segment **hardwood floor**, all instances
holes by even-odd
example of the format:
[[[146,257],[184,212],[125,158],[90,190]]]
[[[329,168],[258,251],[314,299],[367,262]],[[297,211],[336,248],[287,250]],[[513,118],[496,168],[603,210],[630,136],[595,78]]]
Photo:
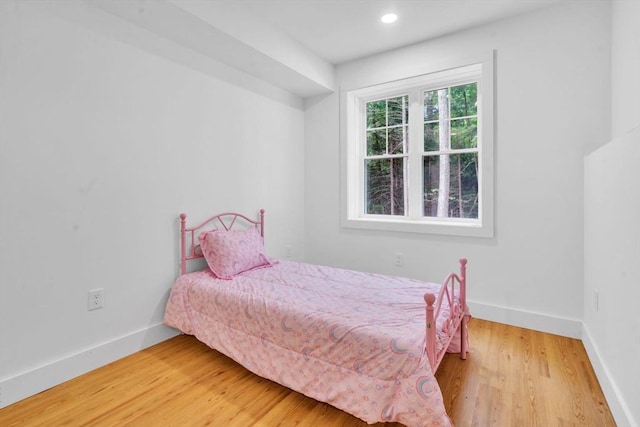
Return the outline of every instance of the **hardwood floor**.
[[[470,324],[471,350],[465,362],[454,355],[447,355],[436,375],[444,395],[447,412],[457,426],[541,426],[582,426],[597,427],[616,426],[581,341],[501,324],[474,319]]]
[[[179,336],[0,410],[0,426],[263,426],[365,426],[364,422],[348,414],[249,373],[238,364],[189,336]],[[594,427],[615,425],[581,341],[472,318],[470,324],[471,348],[466,361],[453,354],[446,356],[437,374],[448,412],[456,426],[545,427],[585,426]]]

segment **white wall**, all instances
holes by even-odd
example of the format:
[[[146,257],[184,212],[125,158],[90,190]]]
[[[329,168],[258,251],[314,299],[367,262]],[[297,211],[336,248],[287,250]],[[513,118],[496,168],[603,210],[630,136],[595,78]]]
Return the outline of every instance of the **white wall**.
[[[612,8],[612,142],[589,154],[585,159],[584,260],[585,281],[584,292],[584,322],[583,341],[605,394],[619,426],[639,426],[640,420],[640,312],[637,306],[640,296],[640,239],[640,191],[639,187],[640,137],[640,2],[633,0],[613,0]]]
[[[612,0],[612,77],[611,81],[612,99],[612,137],[616,138],[625,134],[639,124],[640,118],[640,0]]]
[[[606,396],[620,426],[637,426],[640,419],[640,313],[637,306],[640,299],[640,256],[640,189],[637,184],[640,180],[640,127],[590,154],[585,161],[585,293],[584,342]]]
[[[246,88],[247,77],[227,72],[222,80],[204,71],[224,69],[201,58],[182,63],[158,54],[175,48],[162,40],[125,26],[115,18],[90,10],[61,11],[56,9],[72,3],[1,1],[0,63],[0,407],[170,336],[174,331],[161,325],[166,296],[178,272],[178,213],[185,211],[194,222],[225,209],[257,214],[259,208],[267,209],[267,251],[274,256],[285,256],[285,245],[292,245],[295,257],[303,257],[303,206],[304,113],[289,96],[269,87],[261,92],[278,95],[266,97],[229,83],[235,78]],[[87,290],[104,287],[105,308],[87,312]],[[140,43],[127,43],[133,34]]]
[[[496,236],[491,239],[480,239],[365,231],[339,228],[339,100],[337,94],[308,101],[305,120],[306,158],[305,177],[306,253],[308,261],[312,262],[439,281],[448,272],[457,268],[457,259],[463,255],[469,258],[469,297],[473,314],[483,318],[576,337],[580,337],[583,309],[583,155],[608,140],[610,129],[610,4],[605,2],[574,2],[342,65],[337,67],[337,81],[340,86],[354,87],[418,74],[431,63],[468,52],[496,50]],[[405,259],[403,269],[394,266],[395,252],[403,252]]]

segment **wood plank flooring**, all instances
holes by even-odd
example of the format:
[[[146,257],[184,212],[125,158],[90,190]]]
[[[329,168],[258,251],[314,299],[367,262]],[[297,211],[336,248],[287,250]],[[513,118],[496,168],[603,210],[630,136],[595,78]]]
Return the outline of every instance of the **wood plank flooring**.
[[[189,336],[179,336],[113,363],[10,406],[0,410],[0,426],[262,426],[318,426],[328,427],[366,426],[364,422],[348,414],[249,373],[238,364]],[[452,354],[445,357],[437,374],[448,412],[456,426],[543,427],[566,427],[573,426],[606,427],[615,425],[581,341],[476,319],[470,322],[471,347],[466,362]]]

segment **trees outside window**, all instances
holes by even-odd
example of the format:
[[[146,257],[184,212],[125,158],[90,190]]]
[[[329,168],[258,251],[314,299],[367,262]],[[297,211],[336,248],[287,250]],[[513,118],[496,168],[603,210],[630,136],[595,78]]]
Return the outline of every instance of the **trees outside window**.
[[[408,95],[403,95],[397,97],[368,102],[366,106],[366,153],[364,157],[366,180],[366,214],[399,215],[404,215],[406,203],[405,196],[405,174],[407,155],[408,121]]]
[[[468,84],[428,91],[424,93],[424,158],[423,162],[424,216],[435,217],[478,218],[478,122],[477,99],[477,81]]]
[[[477,82],[471,82],[463,85],[418,91],[421,100],[416,100],[407,94],[366,102],[366,136],[362,143],[366,145],[363,150],[365,182],[366,214],[405,216],[409,203],[421,203],[423,217],[478,218],[478,131]],[[406,173],[410,157],[420,156],[422,160],[422,183],[411,182]],[[407,186],[421,186],[422,200],[409,200]],[[422,116],[422,128],[409,130],[409,117],[414,114]],[[424,144],[409,151],[409,134],[417,135]]]

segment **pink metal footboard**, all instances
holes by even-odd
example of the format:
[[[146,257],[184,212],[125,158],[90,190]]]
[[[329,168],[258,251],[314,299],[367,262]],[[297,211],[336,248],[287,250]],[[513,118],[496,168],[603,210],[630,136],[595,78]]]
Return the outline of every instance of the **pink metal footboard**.
[[[467,323],[469,318],[469,313],[466,301],[466,269],[467,259],[462,257],[459,261],[460,265],[460,274],[450,273],[445,279],[443,283],[438,296],[428,292],[424,297],[426,304],[426,350],[433,372],[435,373],[454,336],[457,329],[460,328],[461,348],[461,358],[466,360],[466,354],[468,350],[467,327]],[[446,297],[450,308],[450,313],[449,318],[445,320],[443,327],[447,333],[449,338],[444,344],[440,351],[437,351],[436,344],[436,324],[435,320],[439,316],[442,305],[442,303]],[[454,298],[455,294],[456,284],[458,288],[458,299]]]
[[[234,227],[238,218],[246,222],[246,223],[259,229],[261,235],[264,239],[264,217],[265,209],[260,209],[259,221],[253,220],[241,214],[229,212],[216,215],[209,218],[200,224],[194,227],[186,227],[186,213],[180,213],[180,242],[181,264],[181,274],[186,274],[186,261],[204,257],[202,253],[198,249],[196,232],[201,230],[206,226],[213,228],[221,228],[228,231]],[[187,248],[187,236],[189,237],[189,245]]]

